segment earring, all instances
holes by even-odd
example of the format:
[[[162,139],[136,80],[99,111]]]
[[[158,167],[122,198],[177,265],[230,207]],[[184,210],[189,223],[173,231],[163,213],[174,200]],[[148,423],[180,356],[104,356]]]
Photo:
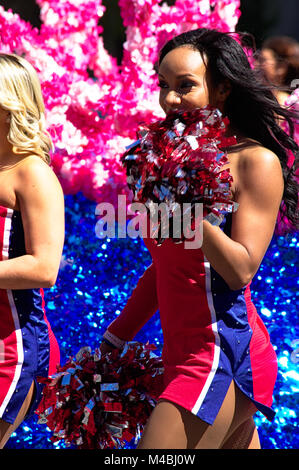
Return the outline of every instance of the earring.
[[[11,119],[11,118],[10,114],[8,114],[5,121],[6,123],[10,123]]]

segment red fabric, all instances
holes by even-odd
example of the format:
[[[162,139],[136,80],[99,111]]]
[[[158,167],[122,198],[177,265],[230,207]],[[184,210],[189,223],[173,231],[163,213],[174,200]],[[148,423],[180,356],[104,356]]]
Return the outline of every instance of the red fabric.
[[[261,402],[267,406],[271,407],[272,403],[272,392],[276,381],[278,369],[277,362],[277,356],[270,342],[270,336],[263,322],[257,313],[254,305],[251,300],[250,286],[248,285],[245,292],[245,298],[249,323],[253,332],[250,344],[250,351],[251,365],[253,380],[253,394],[256,401]]]
[[[132,340],[134,337],[143,326],[153,315],[158,309],[158,301],[156,289],[156,269],[154,263],[152,263],[140,278],[127,303],[120,315],[109,325],[109,331],[121,339],[126,340]]]
[[[60,351],[58,343],[54,334],[52,330],[49,322],[46,316],[45,306],[44,293],[43,289],[39,289],[42,297],[42,306],[44,314],[44,320],[47,325],[48,329],[49,340],[50,346],[49,370],[49,375],[54,375],[57,371],[57,367],[60,363]]]
[[[15,374],[17,365],[23,359],[18,357],[19,353],[22,354],[22,351],[18,351],[18,344],[16,334],[14,321],[11,309],[10,308],[6,290],[0,289],[0,330],[1,352],[1,356],[3,353],[3,360],[1,361],[0,374],[0,381],[1,385],[0,390],[0,404],[2,404],[9,390]]]
[[[257,313],[250,297],[249,285],[243,294],[240,290],[234,303],[228,305],[228,300],[231,294],[227,287],[222,291],[212,290],[214,275],[209,262],[204,256],[201,249],[185,249],[184,243],[176,244],[168,238],[158,247],[152,238],[145,238],[144,241],[151,254],[153,262],[140,279],[124,309],[108,328],[110,332],[125,340],[131,340],[157,309],[159,309],[164,342],[162,356],[165,369],[164,376],[164,390],[161,396],[173,401],[198,415],[199,409],[204,420],[205,407],[200,405],[205,400],[209,400],[209,408],[214,407],[211,393],[225,396],[226,391],[237,365],[228,361],[240,360],[235,349],[234,335],[227,330],[227,335],[221,343],[219,336],[221,325],[218,321],[235,322],[238,329],[238,322],[234,318],[234,307],[236,314],[244,315],[239,307],[245,299],[247,320],[253,332],[252,339],[248,345],[250,358],[249,369],[242,372],[239,366],[237,379],[249,397],[263,405],[271,406],[273,390],[277,374],[277,361],[275,352],[270,342],[268,333]],[[223,297],[223,304],[227,306],[225,311],[216,311],[215,296]],[[221,351],[227,340],[228,351],[232,349],[235,353],[226,355]],[[251,397],[251,382],[254,390]],[[244,336],[244,348],[247,340]],[[217,380],[221,376],[222,383]],[[215,383],[218,383],[216,392]],[[221,334],[223,339],[224,330]]]

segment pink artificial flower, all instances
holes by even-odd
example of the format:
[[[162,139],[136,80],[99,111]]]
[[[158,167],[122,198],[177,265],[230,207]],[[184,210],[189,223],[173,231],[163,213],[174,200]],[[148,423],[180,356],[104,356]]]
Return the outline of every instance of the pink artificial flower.
[[[66,194],[81,191],[88,197],[97,201],[104,200],[117,204],[117,194],[131,195],[126,184],[126,176],[120,162],[120,157],[128,144],[135,140],[137,127],[142,122],[150,122],[163,116],[158,101],[158,89],[154,65],[157,59],[159,50],[168,39],[184,31],[201,27],[213,27],[222,31],[233,31],[240,15],[239,0],[177,0],[172,7],[158,0],[119,0],[119,5],[126,32],[122,63],[118,65],[116,59],[105,50],[99,19],[103,16],[105,9],[100,0],[36,0],[41,10],[42,25],[39,31],[10,10],[6,11],[0,5],[0,29],[1,51],[23,55],[36,69],[40,78],[46,109],[46,115],[49,131],[53,139],[55,150],[52,155],[52,166],[60,180]]]

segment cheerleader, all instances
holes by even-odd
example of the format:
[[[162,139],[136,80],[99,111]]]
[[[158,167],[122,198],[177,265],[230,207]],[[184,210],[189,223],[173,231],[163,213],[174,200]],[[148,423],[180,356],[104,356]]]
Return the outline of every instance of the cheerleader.
[[[46,377],[56,372],[56,366],[59,362],[59,348],[46,316],[43,288],[49,288],[55,284],[62,252],[64,237],[64,201],[62,189],[49,165],[50,161],[49,153],[52,146],[51,139],[45,129],[44,105],[39,81],[36,71],[26,60],[18,56],[0,53],[0,256],[0,444],[2,448],[18,425],[35,410],[41,398],[42,385],[36,380],[38,376]]]
[[[193,250],[167,239],[159,246],[149,237],[143,239],[152,256],[152,263],[142,276],[122,312],[108,327],[101,346],[103,352],[122,347],[126,341],[131,340],[152,315],[159,309],[164,341],[162,356],[165,368],[163,389],[138,445],[138,449],[246,449],[259,449],[260,444],[253,417],[258,410],[272,421],[276,412],[272,409],[272,396],[277,374],[277,359],[267,331],[251,300],[250,283],[259,267],[273,235],[278,213],[282,211],[293,226],[297,225],[297,188],[294,176],[296,161],[290,169],[287,164],[289,150],[296,154],[298,148],[293,139],[284,132],[277,123],[277,115],[291,123],[291,114],[277,103],[268,87],[257,79],[241,46],[230,34],[206,29],[185,32],[171,40],[161,49],[158,68],[161,106],[166,114],[175,111],[186,111],[210,105],[219,109],[230,121],[226,137],[235,136],[238,143],[224,149],[229,157],[227,165],[233,178],[232,192],[234,201],[239,204],[237,211],[226,216],[220,226],[211,225],[208,220],[203,220],[203,242],[201,247]]]

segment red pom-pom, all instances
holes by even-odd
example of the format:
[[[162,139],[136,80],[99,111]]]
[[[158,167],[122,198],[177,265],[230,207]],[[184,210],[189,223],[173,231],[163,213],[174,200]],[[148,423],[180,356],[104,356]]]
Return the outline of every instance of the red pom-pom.
[[[115,448],[122,448],[135,437],[136,442],[155,404],[155,400],[161,391],[163,368],[162,360],[153,353],[154,346],[135,342],[128,342],[122,351],[115,350],[102,356],[98,349],[93,355],[89,347],[83,348],[77,353],[76,358],[71,358],[63,367],[59,367],[57,374],[50,378],[39,378],[40,382],[45,384],[42,400],[36,412],[39,417],[39,423],[46,423],[53,433],[51,440],[54,442],[63,439],[67,445],[74,445],[80,448],[94,449]]]
[[[132,145],[121,158],[122,164],[126,167],[128,187],[134,192],[134,200],[143,203],[148,207],[151,203],[166,203],[170,210],[177,204],[191,203],[191,208],[197,203],[203,204],[203,216],[205,217],[212,213],[217,217],[220,224],[222,213],[235,211],[238,205],[231,200],[231,191],[232,177],[228,169],[223,169],[228,160],[226,155],[220,148],[232,145],[237,142],[234,137],[227,138],[224,134],[228,123],[228,118],[222,118],[220,111],[207,105],[206,107],[183,113],[171,113],[164,119],[140,128],[138,132],[139,140]],[[171,210],[167,213],[172,218]]]

